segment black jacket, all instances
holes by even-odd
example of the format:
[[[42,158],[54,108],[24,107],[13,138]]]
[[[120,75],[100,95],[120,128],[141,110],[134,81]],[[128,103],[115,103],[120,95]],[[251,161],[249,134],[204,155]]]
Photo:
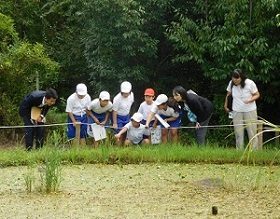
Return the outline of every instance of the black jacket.
[[[189,93],[187,93],[187,96],[186,103],[189,107],[192,112],[197,116],[197,122],[201,123],[202,122],[209,118],[213,112],[213,106],[212,102],[205,98],[195,94]]]
[[[19,109],[19,113],[21,117],[27,117],[31,118],[31,108],[35,106],[41,108],[42,110],[41,114],[45,116],[47,113],[50,107],[46,105],[41,107],[39,107],[42,103],[44,96],[45,98],[46,92],[47,91],[33,91],[33,92],[26,96],[25,97],[23,101],[21,103]]]

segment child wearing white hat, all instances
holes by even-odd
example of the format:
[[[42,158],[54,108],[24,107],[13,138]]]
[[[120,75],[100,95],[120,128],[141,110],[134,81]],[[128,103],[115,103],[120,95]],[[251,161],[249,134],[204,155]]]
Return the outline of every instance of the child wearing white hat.
[[[148,116],[145,127],[148,128],[153,117],[157,114],[166,122],[170,125],[170,129],[164,128],[162,128],[162,143],[166,143],[168,139],[168,133],[170,130],[170,135],[172,142],[177,142],[178,138],[178,129],[177,129],[181,124],[181,119],[179,111],[179,107],[177,110],[174,106],[172,107],[170,103],[169,105],[169,100],[167,96],[164,94],[160,94],[156,99],[149,115]],[[157,119],[156,121],[155,119],[154,128],[156,125]]]
[[[115,96],[113,100],[113,104],[112,117],[113,127],[115,130],[117,132],[128,123],[130,122],[130,110],[132,105],[134,101],[134,95],[132,91],[132,86],[130,82],[126,81],[124,81],[123,83],[122,81],[120,88],[120,92]],[[123,138],[124,141],[124,136],[120,137]]]
[[[90,102],[90,103],[87,108],[88,110],[88,123],[91,124],[95,123],[98,125],[104,126],[108,123],[112,109],[112,103],[110,100],[110,96],[109,92],[105,91],[101,91],[99,95],[99,98],[97,98]],[[90,124],[88,127],[87,131],[89,136],[93,137],[93,135]],[[96,141],[94,143],[96,147],[98,145]]]
[[[135,112],[131,118],[131,121],[123,127],[119,133],[115,135],[115,136],[117,140],[117,144],[119,145],[123,143],[121,140],[121,136],[127,132],[127,136],[125,142],[124,140],[124,145],[129,145],[134,144],[132,145],[145,144],[149,144],[150,142],[151,141],[147,138],[145,138],[143,137],[149,135],[148,131],[145,127],[145,125],[141,124],[142,118],[143,120],[143,115],[140,113],[136,112],[136,114]]]
[[[72,139],[75,138],[76,126],[78,122],[82,123],[81,125],[80,136],[80,140],[82,144],[85,144],[85,139],[87,135],[87,107],[91,100],[91,98],[87,92],[87,87],[85,84],[81,83],[76,86],[76,92],[69,96],[67,100],[66,111],[68,115],[68,123],[72,123],[73,124],[68,124],[67,129],[67,135],[68,139]]]

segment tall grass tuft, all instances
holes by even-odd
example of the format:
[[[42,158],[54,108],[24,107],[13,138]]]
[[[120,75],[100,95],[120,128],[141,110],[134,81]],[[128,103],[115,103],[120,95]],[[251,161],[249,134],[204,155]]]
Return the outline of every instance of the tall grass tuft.
[[[254,165],[258,163],[258,159],[261,157],[256,155],[261,154],[261,152],[259,152],[263,150],[257,150],[265,147],[262,147],[273,140],[280,138],[279,131],[280,133],[280,127],[271,123],[268,121],[262,118],[262,119],[257,121],[261,122],[263,127],[264,127],[262,131],[258,132],[252,139],[250,139],[240,159],[239,163],[244,163],[245,159],[246,159],[247,164],[252,164]],[[272,138],[271,138],[264,142],[259,142],[258,148],[253,148],[253,146],[252,144],[254,139],[256,138],[260,138],[264,133],[268,133],[269,132],[277,133],[279,134]],[[274,163],[276,161],[275,157],[276,158],[279,152],[279,149],[278,151],[270,163],[272,163],[269,165],[273,165],[273,161]],[[280,162],[276,162],[277,164]],[[263,158],[260,159],[263,160]],[[270,158],[271,160],[271,155]]]
[[[62,146],[65,141],[65,136],[61,135],[62,134],[55,130],[53,130],[48,136],[46,144],[47,145],[50,147],[58,148]]]
[[[27,167],[27,171],[24,175],[24,179],[27,193],[31,193],[32,191],[33,186],[34,188],[35,179],[34,170],[33,166],[29,166]]]
[[[33,156],[31,154],[27,154],[26,164],[27,166],[27,170],[25,174],[23,176],[26,188],[26,192],[29,193],[31,193],[35,183],[35,174],[34,169],[35,163],[31,157]]]
[[[61,169],[62,171],[61,164],[61,157],[59,151],[55,149],[51,149],[47,155],[44,163],[39,170],[40,174],[41,182],[41,191],[45,191],[46,193],[57,192],[62,179],[61,176]]]
[[[253,138],[258,138],[259,136],[264,134],[265,133],[274,132],[272,133],[277,133],[279,134],[272,138],[271,138],[264,142],[262,146],[273,140],[280,138],[279,131],[280,133],[280,128],[279,126],[272,123],[262,118],[260,119],[262,120],[260,120],[264,128],[264,129],[256,134]],[[250,148],[253,139],[251,139],[248,144],[247,147]]]

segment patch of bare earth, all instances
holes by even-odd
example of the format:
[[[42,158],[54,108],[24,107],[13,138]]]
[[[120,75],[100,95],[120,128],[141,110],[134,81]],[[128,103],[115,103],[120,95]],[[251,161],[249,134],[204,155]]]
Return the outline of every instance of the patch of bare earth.
[[[25,189],[24,175],[27,171],[27,167],[10,167],[1,169],[0,189],[1,203],[0,218],[104,218],[213,218],[280,218],[280,198],[278,182],[280,168],[274,167],[273,172],[263,177],[258,174],[249,176],[253,173],[266,173],[271,170],[264,167],[237,167],[233,165],[200,165],[178,164],[143,164],[139,165],[96,165],[62,166],[62,175],[63,179],[58,192],[54,194],[42,194],[35,188],[29,195]],[[212,215],[212,206],[218,206],[218,215]],[[35,187],[40,184],[38,177]]]

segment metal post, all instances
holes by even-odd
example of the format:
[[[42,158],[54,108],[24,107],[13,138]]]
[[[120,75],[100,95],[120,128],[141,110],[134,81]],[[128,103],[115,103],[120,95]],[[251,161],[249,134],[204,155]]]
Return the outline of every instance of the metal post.
[[[257,128],[258,138],[258,149],[262,149],[263,145],[263,132],[262,134],[263,128],[263,124],[261,120],[258,120]]]
[[[275,138],[276,136],[275,140],[275,144],[277,144],[278,146],[279,142],[279,136],[280,132],[278,131],[275,132]],[[278,137],[277,138],[277,136],[278,136]]]
[[[79,145],[80,143],[80,136],[81,124],[79,121],[77,124],[76,122],[75,130],[76,128],[75,137],[75,142],[74,140],[75,145]]]

